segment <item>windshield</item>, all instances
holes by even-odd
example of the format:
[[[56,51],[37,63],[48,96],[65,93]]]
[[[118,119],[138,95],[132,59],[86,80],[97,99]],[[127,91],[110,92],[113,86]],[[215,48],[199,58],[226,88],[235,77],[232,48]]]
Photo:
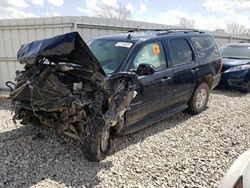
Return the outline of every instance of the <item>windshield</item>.
[[[89,47],[91,51],[100,63],[106,74],[108,74],[108,75],[116,71],[122,63],[124,59],[127,55],[129,51],[129,50],[133,44],[129,42],[114,41],[110,40],[100,39],[96,39],[98,40],[93,40],[89,45]]]
[[[223,58],[227,58],[242,59],[250,59],[250,46],[228,46],[224,48],[221,53]]]

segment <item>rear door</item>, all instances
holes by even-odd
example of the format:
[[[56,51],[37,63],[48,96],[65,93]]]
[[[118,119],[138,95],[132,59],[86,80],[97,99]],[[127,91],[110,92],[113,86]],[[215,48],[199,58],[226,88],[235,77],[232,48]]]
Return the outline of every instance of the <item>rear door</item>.
[[[171,101],[172,93],[172,89],[171,89],[173,81],[171,75],[172,77],[172,70],[168,68],[167,64],[167,60],[163,44],[161,41],[153,41],[145,44],[141,46],[131,63],[130,69],[136,70],[140,64],[152,64],[155,68],[155,73],[151,75],[139,76],[139,78],[142,84],[142,91],[138,91],[137,96],[131,101],[130,105],[130,109],[127,113],[127,117],[126,124],[128,125],[139,121],[168,106]]]
[[[202,75],[211,75],[210,79],[214,80],[213,81],[211,88],[213,88],[217,86],[220,80],[220,76],[222,65],[222,59],[219,52],[217,45],[213,37],[209,35],[204,34],[202,35],[197,35],[190,37],[192,42],[198,53],[200,68],[199,74]]]
[[[191,96],[196,82],[196,75],[199,70],[198,64],[196,64],[196,57],[192,47],[191,44],[187,38],[183,37],[173,38],[172,37],[166,39],[167,44],[171,55],[170,54],[170,59],[171,65],[173,72],[173,97],[176,105],[177,104],[183,104],[187,102]]]

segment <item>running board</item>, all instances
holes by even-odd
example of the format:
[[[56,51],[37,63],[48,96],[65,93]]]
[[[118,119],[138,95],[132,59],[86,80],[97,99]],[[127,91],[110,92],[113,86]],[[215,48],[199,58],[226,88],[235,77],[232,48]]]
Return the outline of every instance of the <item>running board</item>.
[[[180,112],[184,110],[189,106],[185,104],[178,106],[178,107],[163,111],[157,114],[151,116],[136,123],[130,125],[122,130],[119,134],[120,135],[124,135],[133,133],[138,131],[148,126],[153,124],[154,123],[158,122],[163,119],[164,119],[176,113]]]

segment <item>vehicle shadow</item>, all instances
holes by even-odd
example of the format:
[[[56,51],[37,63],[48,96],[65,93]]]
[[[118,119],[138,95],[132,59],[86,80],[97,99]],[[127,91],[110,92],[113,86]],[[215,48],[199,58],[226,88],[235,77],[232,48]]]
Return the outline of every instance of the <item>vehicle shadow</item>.
[[[166,131],[177,126],[181,124],[185,121],[192,117],[192,115],[191,115],[185,111],[173,115],[149,126],[139,131],[132,134],[122,136],[115,138],[114,142],[113,143],[112,151],[110,152],[110,156],[111,155],[123,149],[132,145],[134,145],[141,142],[145,139],[160,133],[164,131]]]
[[[10,99],[4,98],[6,97],[0,97],[0,110],[10,110],[11,108],[11,104]]]
[[[25,126],[17,126],[17,128],[9,131],[0,133],[0,187],[14,187],[23,188],[30,187],[37,184],[42,184],[48,182],[56,184],[60,183],[70,187],[92,187],[98,185],[101,181],[97,174],[101,170],[108,171],[112,166],[114,161],[107,159],[100,162],[90,162],[86,160],[81,151],[79,143],[69,138],[59,135],[52,129],[31,125],[27,125]],[[154,135],[170,129],[181,124],[192,116],[182,111],[163,120],[133,134],[119,137],[114,140],[112,149],[110,155],[114,154],[119,151],[143,141],[145,139]],[[0,109],[8,110],[10,106],[9,101],[2,103],[5,106]]]
[[[224,95],[231,98],[238,97],[246,96],[247,94],[248,93],[243,93],[238,90],[240,89],[235,88],[225,87],[220,86],[216,87],[216,88],[212,90],[212,94],[215,94]]]
[[[81,152],[79,144],[67,138],[61,138],[54,131],[41,127],[37,127],[32,125],[28,125],[6,132],[0,133],[0,187],[11,187],[26,188],[39,183],[43,183],[43,180],[49,181],[55,184],[61,183],[66,186],[75,187],[92,187],[99,184],[100,181],[97,175],[100,170],[103,169],[108,170],[113,164],[109,161],[96,163],[87,161]]]

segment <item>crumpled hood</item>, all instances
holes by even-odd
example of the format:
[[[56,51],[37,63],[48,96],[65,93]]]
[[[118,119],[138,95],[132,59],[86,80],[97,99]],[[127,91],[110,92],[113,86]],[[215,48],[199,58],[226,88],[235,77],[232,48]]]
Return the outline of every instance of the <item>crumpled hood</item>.
[[[230,67],[242,65],[250,63],[250,59],[233,59],[223,58],[223,66]]]
[[[98,61],[92,53],[87,45],[80,36],[78,32],[70,32],[72,33],[67,33],[50,38],[31,42],[32,43],[25,44],[21,47],[17,54],[17,58],[20,63],[25,64],[32,64],[40,60],[45,58],[54,63],[61,62],[65,62],[74,63],[82,66],[88,69],[93,72],[99,72],[105,76],[105,73]]]

